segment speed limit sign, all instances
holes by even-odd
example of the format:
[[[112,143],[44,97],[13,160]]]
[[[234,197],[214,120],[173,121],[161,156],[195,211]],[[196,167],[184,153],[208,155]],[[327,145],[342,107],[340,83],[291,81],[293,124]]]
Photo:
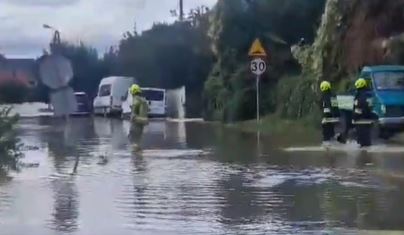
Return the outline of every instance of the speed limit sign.
[[[263,59],[259,58],[256,58],[252,60],[250,64],[250,69],[252,73],[258,76],[263,74],[266,70],[267,66],[265,61]]]

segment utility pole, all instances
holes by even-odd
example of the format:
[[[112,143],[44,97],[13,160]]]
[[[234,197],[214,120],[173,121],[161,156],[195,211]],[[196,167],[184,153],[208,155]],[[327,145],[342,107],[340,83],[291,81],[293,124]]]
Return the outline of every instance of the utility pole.
[[[183,4],[183,0],[179,0],[180,13],[179,18],[181,22],[184,20],[184,13]]]

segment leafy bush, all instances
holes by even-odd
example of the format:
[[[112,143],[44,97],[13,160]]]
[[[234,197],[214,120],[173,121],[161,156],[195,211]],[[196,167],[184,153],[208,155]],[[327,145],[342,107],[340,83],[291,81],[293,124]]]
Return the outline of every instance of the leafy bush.
[[[317,80],[314,78],[308,78],[301,76],[295,76],[291,77],[286,77],[281,79],[277,87],[277,95],[278,113],[282,118],[293,119],[297,119],[310,116],[311,117],[319,117],[319,102],[318,104],[319,97],[317,91]]]
[[[224,85],[223,79],[221,79],[219,74],[213,74],[206,82],[204,88],[204,99],[205,103],[204,114],[204,118],[208,120],[221,120],[223,116],[224,111],[224,107],[226,100],[228,91]]]
[[[16,170],[17,168],[17,164],[18,160],[21,156],[20,150],[20,144],[19,140],[16,136],[16,133],[14,127],[18,120],[18,116],[16,115],[11,116],[10,114],[11,108],[1,108],[0,111],[0,171],[11,169]]]
[[[20,103],[24,102],[29,92],[29,88],[22,84],[14,81],[8,81],[10,82],[5,82],[1,84],[0,85],[0,103]]]
[[[267,73],[262,76],[260,98],[261,102],[260,107],[261,115],[272,114],[280,105],[288,117],[300,117],[306,113],[305,108],[311,109],[310,100],[306,100],[303,106],[298,102],[309,98],[304,95],[304,91],[311,92],[311,80],[304,83],[298,83],[303,87],[285,87],[285,92],[293,96],[291,102],[287,96],[277,99],[278,88],[277,83],[281,80],[282,75],[299,72],[300,69],[293,57],[289,46],[304,36],[309,42],[315,37],[314,29],[319,20],[324,7],[325,0],[311,1],[287,0],[259,0],[253,1],[231,0],[223,0],[218,2],[212,13],[209,35],[212,40],[212,48],[217,60],[205,85],[205,96],[208,101],[207,116],[214,119],[229,122],[256,118],[256,94],[255,81],[248,70],[249,59],[247,53],[252,41],[256,38],[260,38],[269,55],[269,68]],[[285,22],[289,22],[292,27],[284,27]],[[287,105],[295,105],[288,110]]]

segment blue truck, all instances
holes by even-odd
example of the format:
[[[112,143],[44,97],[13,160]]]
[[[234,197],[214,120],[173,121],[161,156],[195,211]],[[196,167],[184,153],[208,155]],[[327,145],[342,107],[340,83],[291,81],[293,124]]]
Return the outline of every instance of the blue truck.
[[[373,106],[373,112],[375,116],[376,124],[375,130],[380,138],[387,139],[404,130],[404,66],[386,65],[379,66],[367,66],[362,69],[360,77],[366,79],[368,83],[368,102],[372,102]],[[343,124],[345,129],[352,127],[351,119],[353,110],[354,90],[347,92],[347,94],[337,95],[338,103],[342,114]]]

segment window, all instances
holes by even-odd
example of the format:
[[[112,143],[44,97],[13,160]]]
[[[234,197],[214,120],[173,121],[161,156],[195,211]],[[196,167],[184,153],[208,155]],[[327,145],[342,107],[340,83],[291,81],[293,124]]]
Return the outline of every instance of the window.
[[[404,71],[399,71],[395,72],[376,72],[374,75],[375,84],[377,89],[380,90],[404,90]]]
[[[111,85],[102,85],[99,90],[99,95],[100,97],[109,96],[111,95]]]
[[[143,96],[146,100],[151,101],[163,101],[164,99],[164,93],[163,91],[153,90],[143,90],[142,93]]]

